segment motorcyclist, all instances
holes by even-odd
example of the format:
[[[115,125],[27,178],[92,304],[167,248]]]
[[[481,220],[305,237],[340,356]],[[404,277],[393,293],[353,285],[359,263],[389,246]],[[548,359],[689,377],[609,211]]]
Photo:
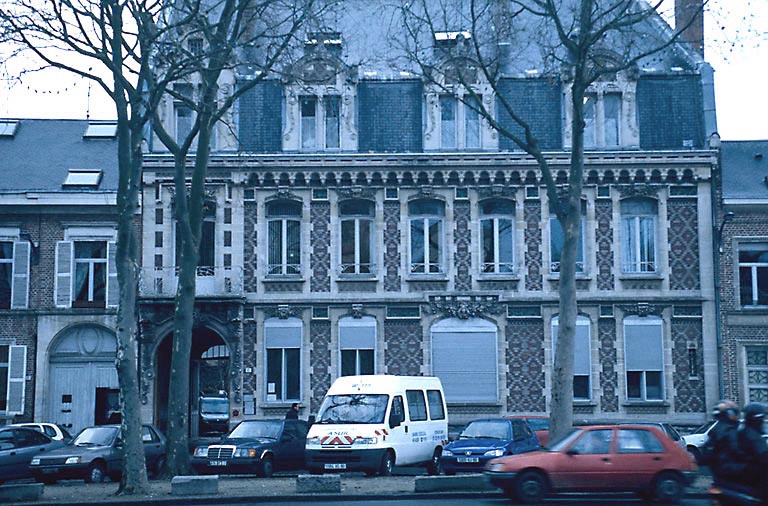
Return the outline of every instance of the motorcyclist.
[[[738,441],[741,452],[746,463],[746,468],[743,474],[742,482],[753,488],[760,498],[763,505],[768,503],[768,444],[763,437],[763,425],[766,413],[762,403],[748,403],[743,410],[744,422],[738,432]]]
[[[712,472],[715,484],[726,482],[740,481],[746,466],[745,460],[740,451],[738,438],[739,418],[739,410],[737,405],[732,401],[725,400],[718,403],[713,411],[714,418],[717,422],[716,426],[710,431],[708,440],[704,447],[703,455],[703,463],[709,465]]]

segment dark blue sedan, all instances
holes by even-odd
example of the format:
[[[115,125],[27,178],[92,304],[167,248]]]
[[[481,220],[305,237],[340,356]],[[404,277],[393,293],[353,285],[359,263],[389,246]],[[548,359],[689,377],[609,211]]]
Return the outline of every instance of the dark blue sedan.
[[[441,458],[441,466],[446,475],[452,475],[458,472],[482,472],[487,461],[500,456],[523,453],[539,449],[540,445],[535,432],[523,418],[494,418],[492,419],[481,419],[470,422],[461,432],[458,439],[445,446]]]

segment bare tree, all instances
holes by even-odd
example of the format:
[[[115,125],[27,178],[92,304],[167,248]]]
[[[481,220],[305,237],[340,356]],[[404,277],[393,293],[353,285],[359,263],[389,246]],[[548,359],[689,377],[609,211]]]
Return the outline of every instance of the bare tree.
[[[47,2],[32,0],[14,0],[1,4],[0,13],[4,42],[14,44],[14,57],[32,54],[40,64],[39,69],[53,68],[67,71],[90,80],[103,89],[114,102],[117,119],[117,150],[119,173],[117,200],[118,239],[115,258],[119,285],[119,300],[117,316],[117,350],[116,365],[120,390],[120,404],[125,455],[124,468],[118,494],[147,493],[148,486],[141,432],[141,408],[137,367],[137,291],[138,245],[135,218],[140,188],[144,132],[168,82],[184,77],[183,71],[175,66],[162,75],[156,74],[150,63],[150,57],[156,50],[158,41],[163,38],[163,31],[157,29],[159,19],[165,16],[163,2],[152,0],[121,1],[113,0],[54,0]],[[175,16],[175,23],[185,23],[184,17]],[[174,27],[166,24],[165,31]]]
[[[675,43],[701,12],[706,0],[689,7],[688,21],[672,30],[662,19],[662,1],[628,0],[512,0],[505,2],[478,0],[459,2],[448,0],[420,0],[402,4],[402,21],[408,36],[400,45],[407,61],[419,67],[428,84],[449,92],[459,87],[464,91],[462,100],[465,106],[476,112],[502,136],[510,140],[534,159],[545,183],[550,207],[564,232],[559,271],[559,307],[557,340],[552,377],[551,404],[551,438],[558,439],[572,427],[573,410],[574,333],[577,314],[576,268],[580,231],[581,199],[584,177],[585,100],[590,85],[601,79],[610,79],[620,72],[636,72],[637,64]],[[566,179],[558,178],[541,146],[540,137],[521,111],[517,111],[499,84],[513,60],[533,68],[543,68],[542,75],[563,83],[569,97],[571,143],[569,168]],[[476,86],[478,79],[489,86],[499,105],[499,115],[494,114],[490,103],[480,99]],[[516,128],[511,128],[499,120],[500,114],[508,114]]]
[[[167,87],[166,93],[195,113],[194,123],[188,134],[174,137],[155,110],[153,128],[158,137],[174,157],[175,217],[177,225],[179,277],[176,298],[169,392],[168,421],[168,447],[165,473],[171,476],[188,473],[190,469],[188,444],[189,429],[190,366],[196,281],[202,225],[205,212],[205,184],[210,156],[210,147],[216,123],[226,129],[233,126],[222,120],[238,98],[270,75],[276,65],[296,40],[297,34],[312,12],[313,0],[297,1],[275,0],[224,0],[214,4],[193,0],[183,0],[175,4],[181,15],[194,19],[172,34],[175,54],[159,58],[156,66],[179,65],[177,59],[194,62],[194,70],[185,81],[195,86],[183,88],[193,93],[185,93],[181,87]],[[222,91],[222,80],[232,78],[247,47],[249,55],[248,63],[251,76]],[[192,152],[192,167],[190,172],[188,162]]]

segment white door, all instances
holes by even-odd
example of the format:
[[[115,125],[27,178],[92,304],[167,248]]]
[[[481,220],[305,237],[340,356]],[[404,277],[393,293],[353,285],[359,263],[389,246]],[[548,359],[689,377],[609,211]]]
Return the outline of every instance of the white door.
[[[412,451],[410,442],[409,427],[409,423],[405,409],[405,398],[401,395],[397,395],[393,397],[390,409],[390,415],[387,420],[387,424],[389,434],[387,440],[396,453],[396,465],[406,465],[412,462]],[[402,420],[399,425],[393,426],[396,419]]]

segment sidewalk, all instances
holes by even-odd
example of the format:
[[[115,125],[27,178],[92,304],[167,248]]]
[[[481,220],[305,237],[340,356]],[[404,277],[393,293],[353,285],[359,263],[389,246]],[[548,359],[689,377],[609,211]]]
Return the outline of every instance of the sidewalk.
[[[401,498],[446,497],[468,497],[500,495],[499,490],[479,491],[444,491],[428,493],[414,493],[415,475],[369,478],[354,474],[342,474],[342,494],[297,494],[296,489],[296,474],[286,474],[268,479],[246,476],[221,476],[219,480],[219,492],[215,497],[218,502],[245,502],[278,501],[288,503],[310,502],[318,497],[345,499],[373,499],[377,497],[397,496]],[[17,505],[54,506],[81,506],[85,504],[105,504],[111,506],[164,506],[210,504],[211,496],[172,496],[170,480],[150,481],[150,493],[146,495],[128,496],[115,496],[118,483],[87,484],[73,480],[45,486],[43,494],[39,501],[13,504]],[[692,486],[687,488],[687,497],[704,497],[712,480],[705,471],[696,480]]]

